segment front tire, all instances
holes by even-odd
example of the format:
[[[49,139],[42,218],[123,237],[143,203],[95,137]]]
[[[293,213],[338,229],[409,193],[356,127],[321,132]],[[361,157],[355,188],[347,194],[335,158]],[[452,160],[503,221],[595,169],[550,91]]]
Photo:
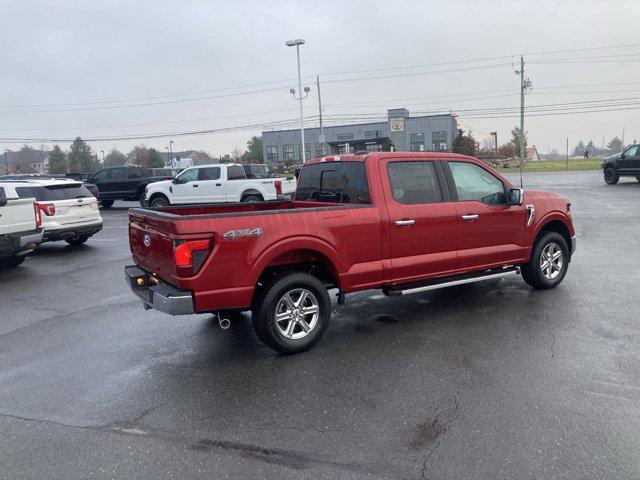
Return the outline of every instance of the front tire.
[[[534,247],[530,262],[522,267],[522,274],[524,281],[536,289],[547,289],[554,288],[561,283],[565,276],[567,271],[570,259],[569,250],[566,241],[562,235],[556,232],[546,232],[539,239]]]
[[[614,168],[610,167],[607,167],[604,172],[604,179],[607,184],[612,185],[617,184],[619,180],[619,176],[616,172]]]
[[[67,238],[65,240],[68,244],[74,246],[78,246],[83,244],[91,237],[88,235],[80,235],[75,237]]]
[[[23,255],[14,255],[6,257],[0,258],[0,267],[4,267],[11,268],[16,267],[20,265],[24,262],[26,257]]]
[[[158,195],[158,196],[152,198],[149,204],[150,207],[155,208],[161,208],[165,207],[169,205],[169,201],[166,197],[162,195]]]
[[[292,272],[284,275],[276,279],[259,298],[252,313],[252,319],[254,330],[263,343],[273,349],[282,353],[290,354],[302,352],[310,348],[320,340],[329,326],[331,314],[331,302],[327,291],[323,283],[317,278],[306,273],[298,272]]]

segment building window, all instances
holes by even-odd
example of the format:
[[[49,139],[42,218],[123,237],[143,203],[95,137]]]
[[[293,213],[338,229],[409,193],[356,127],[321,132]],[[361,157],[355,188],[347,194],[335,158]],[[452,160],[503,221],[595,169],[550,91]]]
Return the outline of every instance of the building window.
[[[353,140],[354,138],[354,134],[352,133],[340,133],[342,134],[337,134],[337,140],[342,141],[349,140]]]
[[[447,150],[447,131],[436,131],[432,133],[432,142],[433,150],[438,151],[442,151]]]
[[[310,143],[305,142],[305,160],[307,160],[311,158],[311,154]],[[302,159],[302,144],[298,144],[298,148],[299,152],[298,157],[300,159]]]
[[[425,150],[424,137],[424,133],[414,133],[410,135],[410,150],[413,151],[421,152]]]
[[[283,145],[283,161],[291,161],[295,160],[294,145],[292,144],[286,144],[288,145]]]
[[[267,149],[267,161],[272,162],[277,162],[278,160],[278,147],[276,146],[268,146]]]
[[[382,136],[382,131],[375,130],[377,131],[365,131],[365,137],[366,139],[375,138],[381,138]]]

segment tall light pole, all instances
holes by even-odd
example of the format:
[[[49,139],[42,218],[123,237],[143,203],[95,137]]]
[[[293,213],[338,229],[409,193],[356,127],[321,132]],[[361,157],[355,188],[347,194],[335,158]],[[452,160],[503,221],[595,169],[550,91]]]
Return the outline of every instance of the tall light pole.
[[[8,155],[7,154],[11,151],[7,149],[6,148],[4,152],[5,162],[6,174],[9,174]]]
[[[302,101],[307,95],[302,96],[301,74],[300,59],[299,47],[306,42],[302,39],[293,39],[285,42],[285,45],[290,47],[295,46],[297,54],[298,83],[298,96],[300,112],[300,124],[302,148],[302,163],[304,163],[306,159],[306,155],[304,130],[303,106]],[[295,89],[291,89],[290,91],[295,99]],[[308,95],[309,88],[305,86],[305,91]]]
[[[102,158],[102,162],[104,166],[105,158],[105,154],[104,150],[101,150]]]

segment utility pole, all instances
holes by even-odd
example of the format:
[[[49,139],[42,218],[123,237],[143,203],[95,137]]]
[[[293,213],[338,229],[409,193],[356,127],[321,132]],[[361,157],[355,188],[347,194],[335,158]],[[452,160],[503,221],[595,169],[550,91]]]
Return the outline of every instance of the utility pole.
[[[321,155],[325,155],[325,147],[324,149],[325,140],[323,128],[322,114],[321,95],[320,83],[319,79],[319,75],[317,75],[316,83],[317,83],[318,104],[319,108],[319,124],[320,134],[318,140],[320,144],[321,150]]]
[[[625,127],[623,127],[622,136],[622,143],[621,152],[624,151],[625,143],[624,144],[625,132]]]
[[[521,102],[520,123],[520,177],[521,189],[523,186],[523,167],[525,156],[525,143],[524,122],[525,100],[524,98],[526,85],[524,74],[524,59],[522,54],[521,56],[520,69],[519,73],[521,82],[520,83]]]

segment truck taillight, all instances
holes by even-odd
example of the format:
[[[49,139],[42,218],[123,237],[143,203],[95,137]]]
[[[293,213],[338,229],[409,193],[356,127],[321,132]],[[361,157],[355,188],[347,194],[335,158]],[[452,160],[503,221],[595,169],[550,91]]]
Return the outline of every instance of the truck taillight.
[[[176,240],[174,243],[174,260],[176,267],[191,267],[194,274],[197,272],[204,262],[210,251],[211,243],[210,239],[205,239],[201,240]]]
[[[38,206],[39,210],[45,213],[45,215],[50,216],[54,216],[55,214],[55,205],[52,203],[39,203]]]
[[[42,224],[42,220],[41,211],[37,202],[33,203],[35,213],[36,227],[37,228],[39,228]]]
[[[282,181],[278,180],[274,181],[274,184],[277,196],[278,195],[282,195]]]

